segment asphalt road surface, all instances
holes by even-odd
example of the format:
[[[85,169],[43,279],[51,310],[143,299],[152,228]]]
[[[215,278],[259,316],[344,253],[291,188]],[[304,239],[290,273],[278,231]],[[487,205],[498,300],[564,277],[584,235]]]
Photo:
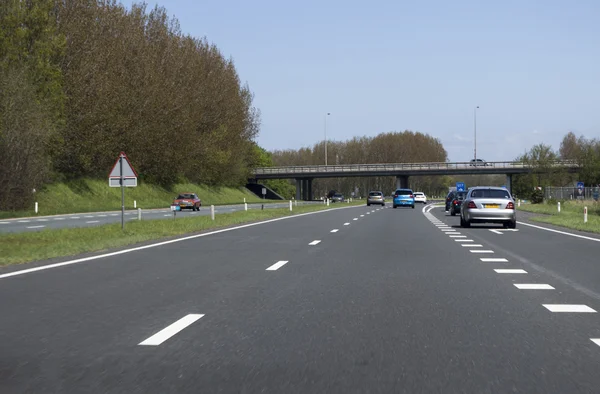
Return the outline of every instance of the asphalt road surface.
[[[392,209],[388,207],[345,207],[192,238],[135,251],[9,276],[29,265],[0,269],[0,393],[519,393],[597,393],[599,389],[600,336],[599,238],[575,233],[583,238],[533,227],[520,222],[516,231],[505,231],[499,226],[458,227],[458,218],[447,216],[441,208]]]
[[[0,233],[38,231],[46,229],[72,228],[89,227],[112,223],[120,223],[121,219],[121,211],[112,211],[108,212],[101,212],[46,216],[22,218],[0,220]],[[160,209],[142,210],[142,220],[171,219],[175,218],[169,206],[164,209]],[[194,215],[203,216],[210,215],[210,206],[203,206],[200,211],[185,210],[176,212],[175,219]],[[235,205],[225,205],[215,206],[215,214],[229,213],[244,210],[245,208],[244,204],[239,204]],[[126,210],[125,215],[125,221],[138,220],[138,210]],[[264,209],[289,207],[289,201],[279,203],[268,203],[264,204]],[[263,204],[252,203],[247,205],[249,210],[261,209]],[[299,204],[319,204],[323,202],[299,202]]]

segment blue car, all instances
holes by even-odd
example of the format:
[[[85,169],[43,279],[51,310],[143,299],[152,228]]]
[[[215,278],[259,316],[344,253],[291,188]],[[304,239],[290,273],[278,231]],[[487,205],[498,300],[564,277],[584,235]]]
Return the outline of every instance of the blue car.
[[[397,208],[399,206],[409,206],[414,209],[415,207],[415,203],[413,191],[409,189],[397,189],[394,194],[393,201],[393,208]]]

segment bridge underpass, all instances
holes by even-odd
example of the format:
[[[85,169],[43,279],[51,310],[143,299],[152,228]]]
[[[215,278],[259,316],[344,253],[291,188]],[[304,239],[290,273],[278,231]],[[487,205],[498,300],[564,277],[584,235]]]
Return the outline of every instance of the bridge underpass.
[[[565,170],[569,172],[575,172],[581,167],[574,161],[563,160],[545,163],[544,167],[539,167],[534,164],[516,161],[500,162],[488,162],[483,165],[475,165],[469,162],[417,163],[375,164],[331,165],[271,167],[256,168],[253,174],[254,178],[250,180],[256,182],[262,179],[296,179],[296,200],[313,200],[313,180],[319,178],[334,178],[384,176],[396,176],[396,188],[409,188],[409,176],[454,175],[505,175],[507,189],[512,190],[512,176],[516,174],[539,173],[545,173],[558,170]]]

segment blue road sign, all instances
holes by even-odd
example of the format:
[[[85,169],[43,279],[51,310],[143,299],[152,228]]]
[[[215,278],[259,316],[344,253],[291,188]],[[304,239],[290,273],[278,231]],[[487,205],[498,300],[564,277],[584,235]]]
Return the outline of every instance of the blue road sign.
[[[457,182],[456,185],[456,191],[465,191],[465,183],[463,182]]]
[[[584,182],[577,182],[577,189],[582,189],[583,191],[584,187]]]

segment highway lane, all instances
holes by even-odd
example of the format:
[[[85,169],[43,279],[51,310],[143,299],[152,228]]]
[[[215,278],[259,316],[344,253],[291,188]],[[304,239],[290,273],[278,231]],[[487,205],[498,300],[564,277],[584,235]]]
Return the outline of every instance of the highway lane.
[[[600,302],[579,289],[556,283],[548,273],[535,271],[496,248],[493,254],[471,252],[495,248],[481,233],[504,236],[474,228],[467,231],[450,227],[439,208],[426,215],[419,209],[394,209],[362,206],[308,215],[198,238],[85,263],[0,279],[0,312],[3,317],[0,333],[0,392],[125,392],[129,393],[200,392],[340,392],[478,392],[594,392],[600,382],[596,366],[600,360],[600,348],[589,339],[600,337],[598,313],[552,313],[543,304],[577,303],[600,311]],[[513,285],[526,283],[553,284],[555,290],[523,290]],[[157,345],[138,345],[167,329],[172,336]],[[527,274],[500,274],[494,269],[527,269]],[[481,262],[492,255],[507,262]],[[179,320],[191,315],[186,326]],[[532,232],[530,238],[545,237]]]
[[[49,229],[89,227],[112,223],[120,223],[121,219],[121,211],[112,211],[108,212],[96,212],[47,216],[7,219],[0,220],[0,233],[8,233],[38,231]],[[168,207],[162,209],[142,210],[142,220],[173,219],[174,215],[170,208]],[[192,211],[188,210],[176,212],[175,219],[192,216],[205,216],[210,215],[210,206],[203,206],[200,211]],[[244,204],[237,204],[235,205],[223,205],[215,206],[215,214],[229,213],[244,210],[245,208]],[[279,203],[268,203],[264,204],[264,209],[281,208],[289,207],[289,201]],[[138,220],[138,210],[126,210],[125,215],[125,221]],[[261,209],[263,204],[252,203],[247,205],[249,210]],[[298,205],[309,204],[321,204],[321,202],[299,202]]]

